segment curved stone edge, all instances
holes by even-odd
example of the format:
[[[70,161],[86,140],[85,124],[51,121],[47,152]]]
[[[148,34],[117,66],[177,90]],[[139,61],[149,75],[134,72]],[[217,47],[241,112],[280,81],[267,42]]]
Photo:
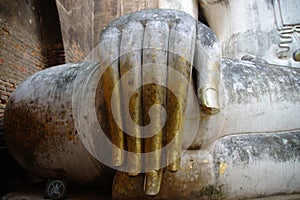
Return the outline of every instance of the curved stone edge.
[[[74,125],[75,121],[74,108],[72,104],[72,98],[75,94],[74,89],[74,82],[77,81],[77,76],[87,70],[83,69],[98,67],[98,62],[85,62],[81,63],[67,64],[54,67],[43,70],[27,78],[14,92],[10,98],[5,111],[4,122],[4,127],[6,142],[10,151],[17,161],[27,170],[33,174],[43,179],[52,178],[66,179],[73,183],[82,185],[84,184],[89,185],[94,184],[108,188],[107,182],[110,182],[114,173],[100,163],[87,151],[78,135],[78,131]]]

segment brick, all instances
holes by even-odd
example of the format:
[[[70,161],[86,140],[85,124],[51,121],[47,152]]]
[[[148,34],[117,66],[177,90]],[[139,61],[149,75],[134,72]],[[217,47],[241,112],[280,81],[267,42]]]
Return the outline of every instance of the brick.
[[[6,83],[8,82],[8,77],[2,77],[2,81],[4,82],[4,86],[5,84]]]
[[[14,87],[14,85],[7,82],[3,85],[5,85],[5,87]]]
[[[0,99],[4,101],[7,101],[9,97],[4,95],[0,95]]]
[[[10,93],[14,92],[15,88],[8,87],[7,86],[6,91]]]
[[[0,85],[0,90],[2,91],[6,91],[6,87],[4,85]]]
[[[4,104],[0,104],[0,109],[5,109],[6,107],[6,105]]]
[[[15,88],[16,85],[16,80],[12,79],[10,79],[9,82],[10,84],[14,85]]]
[[[9,92],[0,90],[0,95],[8,96],[8,97],[12,94]]]

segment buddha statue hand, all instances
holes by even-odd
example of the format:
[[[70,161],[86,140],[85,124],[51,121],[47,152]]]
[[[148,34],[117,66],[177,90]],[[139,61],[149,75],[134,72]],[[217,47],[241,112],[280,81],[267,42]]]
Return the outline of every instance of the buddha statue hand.
[[[215,36],[209,28],[198,22],[188,14],[179,11],[158,9],[138,12],[124,16],[114,21],[102,32],[100,37],[99,54],[101,63],[106,67],[102,77],[103,83],[103,91],[109,135],[113,144],[112,155],[112,165],[115,169],[126,171],[129,176],[136,176],[141,173],[145,173],[144,182],[144,192],[148,195],[156,195],[159,191],[164,167],[173,172],[177,171],[180,166],[180,159],[182,144],[182,136],[188,90],[196,88],[196,94],[202,111],[207,114],[214,114],[219,112],[219,96],[220,62],[221,52]],[[192,72],[196,75],[192,77]]]

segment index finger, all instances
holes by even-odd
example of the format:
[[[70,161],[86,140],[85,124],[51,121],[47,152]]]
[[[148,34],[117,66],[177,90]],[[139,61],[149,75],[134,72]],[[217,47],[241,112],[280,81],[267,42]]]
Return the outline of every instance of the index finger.
[[[200,103],[201,110],[206,114],[215,114],[220,111],[219,94],[220,71],[221,53],[221,49],[213,32],[209,28],[202,24],[198,23],[197,26],[197,38],[195,48],[195,53],[194,66],[196,68],[197,78],[197,95],[199,99]]]
[[[187,97],[188,86],[191,78],[192,68],[192,63],[194,55],[194,49],[196,32],[195,21],[193,18],[181,18],[172,28],[170,32],[169,44],[168,69],[168,76],[167,87],[168,85],[167,102],[168,118],[166,127],[167,141],[168,145],[167,152],[167,162],[169,171],[177,171],[180,165],[180,157],[182,145],[182,137],[185,118],[185,114]]]
[[[125,130],[131,132],[126,134],[127,148],[128,151],[134,153],[127,156],[127,168],[128,174],[134,176],[138,175],[141,171],[141,167],[142,163],[141,159],[142,147],[141,131],[140,127],[142,124],[142,104],[141,100],[142,96],[141,86],[132,94],[131,93],[132,87],[142,85],[142,74],[141,70],[142,58],[142,46],[144,27],[140,22],[136,21],[132,21],[124,26],[120,48],[120,69],[121,77],[127,73],[126,80],[122,82],[121,89],[122,87],[122,95],[124,99],[128,99],[129,105],[124,105],[128,100],[123,101],[123,108],[129,106],[129,112],[124,112],[123,120],[125,128]],[[135,124],[128,123],[132,120]],[[132,71],[130,70],[135,69]]]

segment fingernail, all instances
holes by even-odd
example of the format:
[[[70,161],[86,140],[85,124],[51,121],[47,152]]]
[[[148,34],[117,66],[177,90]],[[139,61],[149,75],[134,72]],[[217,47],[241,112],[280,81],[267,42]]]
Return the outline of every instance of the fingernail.
[[[112,152],[112,165],[115,166],[121,166],[123,164],[124,158],[123,152],[120,148],[116,147],[113,147]]]
[[[178,171],[178,170],[180,163],[180,157],[179,152],[175,149],[171,151],[170,151],[168,155],[168,170],[172,172],[174,172]]]
[[[208,88],[204,87],[202,92],[202,96],[203,95],[201,100],[202,102],[202,111],[203,111],[207,114],[215,114],[219,113],[220,109],[219,101],[219,97],[218,93],[215,89],[211,88]]]
[[[157,195],[159,193],[161,184],[162,174],[162,170],[151,170],[151,171],[146,173],[145,175],[144,184],[144,191],[146,195],[152,195],[150,196]]]
[[[127,158],[128,160],[127,159],[128,170],[127,168],[128,172],[128,175],[131,176],[136,176],[140,173],[141,165],[141,161],[139,156],[137,155],[131,155]]]

